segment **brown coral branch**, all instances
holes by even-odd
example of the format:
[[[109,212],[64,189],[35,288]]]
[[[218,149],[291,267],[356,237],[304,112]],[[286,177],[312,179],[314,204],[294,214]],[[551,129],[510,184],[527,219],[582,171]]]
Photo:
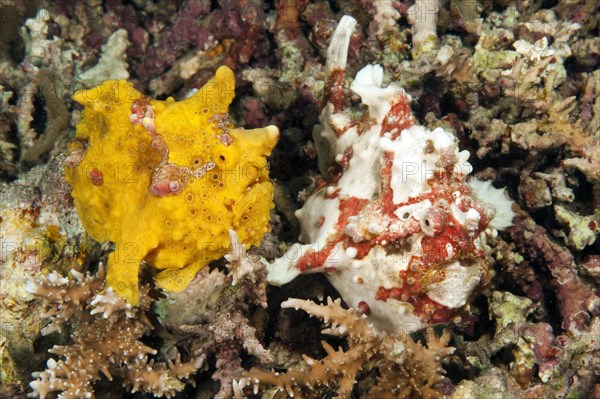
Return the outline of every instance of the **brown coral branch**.
[[[36,296],[44,298],[44,310],[41,317],[50,319],[50,323],[41,331],[44,336],[56,331],[61,331],[61,327],[72,318],[75,314],[83,311],[85,306],[91,299],[104,285],[105,269],[101,262],[98,271],[95,277],[89,275],[85,276],[81,273],[71,269],[70,273],[75,279],[68,279],[61,276],[54,272],[46,276],[45,280],[42,284],[37,285],[30,281],[26,285],[25,290],[29,293]]]
[[[251,384],[256,392],[260,386],[276,386],[276,391],[273,398],[289,397],[316,398],[325,390],[335,387],[337,394],[336,399],[350,398],[351,393],[361,371],[371,372],[376,370],[379,374],[376,384],[369,390],[368,398],[443,398],[440,385],[444,378],[441,363],[444,358],[453,352],[454,348],[447,347],[450,337],[449,333],[445,332],[438,338],[432,329],[426,330],[427,346],[415,341],[403,332],[393,335],[378,331],[368,323],[366,316],[353,309],[342,308],[340,299],[333,301],[330,297],[325,305],[320,305],[308,300],[290,299],[281,305],[285,308],[302,309],[311,315],[323,319],[329,326],[322,333],[347,337],[349,348],[345,350],[339,347],[336,351],[327,341],[321,342],[327,356],[318,360],[303,355],[303,364],[284,373],[270,372],[253,368],[238,382],[235,391],[237,399],[242,397],[242,390]]]
[[[366,315],[358,313],[355,309],[344,309],[341,305],[341,299],[333,300],[329,297],[326,305],[320,305],[310,301],[292,298],[286,301],[281,304],[282,308],[293,308],[296,310],[302,309],[312,316],[320,318],[331,327],[322,332],[329,335],[345,336],[356,342],[367,342],[376,338],[379,334],[366,321]],[[352,325],[352,329],[347,327]]]
[[[58,392],[61,399],[95,398],[93,385],[101,378],[101,374],[112,381],[114,376],[122,377],[124,386],[136,391],[148,392],[156,395],[172,397],[185,386],[184,382],[205,363],[205,357],[201,355],[187,363],[182,363],[179,356],[172,362],[154,364],[154,359],[149,359],[147,355],[155,355],[157,351],[141,342],[141,337],[153,328],[146,316],[153,301],[149,295],[149,286],[141,287],[139,304],[133,307],[120,298],[111,288],[100,294],[105,282],[104,269],[101,264],[98,274],[94,277],[71,271],[75,279],[70,280],[53,273],[46,277],[40,285],[28,284],[28,292],[45,299],[46,316],[52,321],[43,333],[59,330],[68,321],[72,327],[72,344],[62,346],[56,345],[48,351],[59,356],[60,360],[48,359],[46,370],[32,374],[35,379],[29,384],[33,391],[29,396],[44,399],[50,392]]]

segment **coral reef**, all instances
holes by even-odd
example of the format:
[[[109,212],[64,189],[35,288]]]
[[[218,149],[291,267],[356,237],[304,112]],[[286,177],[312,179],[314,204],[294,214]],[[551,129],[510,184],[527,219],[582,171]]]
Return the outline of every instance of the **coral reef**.
[[[515,222],[515,226],[508,231],[519,249],[532,262],[544,262],[551,276],[551,281],[556,290],[556,295],[561,305],[562,327],[576,336],[586,330],[592,317],[600,315],[600,297],[593,288],[583,282],[579,276],[573,255],[566,249],[559,244],[554,242],[547,236],[544,228],[537,226],[531,218],[520,215]]]
[[[141,262],[145,261],[162,271],[156,278],[157,284],[166,290],[180,291],[188,285],[200,268],[227,253],[229,244],[228,231],[234,228],[243,242],[253,245],[259,244],[268,227],[273,187],[269,180],[266,157],[277,142],[279,132],[275,126],[251,130],[235,129],[227,117],[228,107],[234,96],[234,72],[222,66],[205,86],[189,98],[176,103],[172,98],[162,101],[149,99],[138,92],[126,81],[107,81],[95,88],[75,93],[74,99],[85,107],[67,158],[65,172],[68,180],[73,186],[72,196],[86,231],[99,242],[112,241],[116,247],[108,259],[107,285],[132,304],[137,304],[138,273]]]
[[[473,381],[462,381],[456,388],[451,397],[457,399],[472,395],[486,397],[490,395],[501,398],[549,398],[565,395],[570,392],[577,397],[586,397],[586,392],[592,395],[597,386],[596,378],[600,365],[597,360],[600,353],[600,344],[597,338],[600,326],[599,318],[594,318],[589,328],[575,336],[567,334],[555,335],[552,326],[545,322],[534,323],[529,320],[536,309],[528,298],[515,296],[508,292],[495,291],[489,301],[490,316],[496,318],[496,330],[492,337],[485,336],[476,341],[466,342],[464,347],[465,361],[460,367],[473,367],[479,370],[480,376]],[[503,350],[510,350],[512,354],[508,369],[504,370],[493,365],[490,359]]]
[[[144,344],[140,339],[153,326],[146,315],[152,304],[147,285],[141,288],[139,305],[133,307],[122,299],[110,288],[99,294],[106,281],[102,264],[94,277],[84,275],[74,270],[71,271],[72,279],[65,278],[54,272],[50,274],[38,285],[29,283],[26,289],[29,293],[45,299],[43,317],[50,318],[50,323],[41,331],[45,334],[63,330],[68,323],[74,331],[71,337],[73,343],[69,345],[57,345],[48,351],[62,358],[57,361],[50,357],[45,371],[33,373],[34,380],[29,384],[33,390],[30,396],[43,399],[51,392],[60,392],[58,399],[94,398],[94,385],[103,375],[110,380],[117,378],[133,392],[139,391],[152,393],[156,396],[172,397],[185,386],[183,382],[203,366],[206,360],[205,356],[200,356],[183,363],[178,355],[174,362],[167,358],[167,363],[155,363],[147,355],[156,355],[157,351]]]
[[[70,196],[70,187],[63,179],[62,161],[64,157],[58,156],[45,164],[36,166],[9,185],[1,185],[0,190],[0,286],[0,354],[1,358],[0,379],[3,390],[14,390],[12,397],[20,397],[16,394],[29,378],[30,367],[38,363],[46,355],[39,356],[34,349],[42,322],[37,304],[24,289],[28,280],[54,270],[72,269],[79,270],[85,266],[87,258],[99,252],[99,247],[85,237]]]
[[[467,161],[468,151],[458,151],[457,139],[442,127],[432,131],[417,125],[409,107],[410,97],[396,85],[382,87],[383,71],[379,65],[370,65],[359,71],[351,87],[369,109],[362,117],[352,117],[344,101],[343,85],[348,43],[356,21],[350,17],[344,17],[333,36],[327,60],[328,83],[319,125],[313,134],[318,145],[320,168],[324,176],[330,175],[330,181],[320,181],[297,215],[303,228],[300,239],[305,245],[294,245],[285,255],[269,266],[269,282],[277,284],[287,283],[301,272],[325,271],[329,279],[349,305],[364,312],[378,328],[394,332],[398,330],[417,330],[426,324],[461,320],[459,311],[465,306],[475,290],[487,282],[486,240],[511,224],[512,217],[511,202],[502,191],[493,187],[490,182],[465,182],[472,168]]]
[[[178,293],[170,293],[167,297],[156,302],[156,311],[160,322],[168,332],[164,332],[162,336],[168,344],[165,349],[168,353],[182,337],[191,344],[185,345],[190,353],[215,355],[215,371],[211,377],[221,384],[213,398],[220,399],[231,398],[233,380],[238,378],[243,371],[242,362],[245,353],[254,356],[263,364],[268,364],[273,360],[270,352],[264,348],[258,338],[260,335],[254,325],[264,323],[264,311],[267,306],[266,291],[266,283],[264,278],[266,261],[259,256],[247,254],[243,244],[240,244],[235,233],[230,230],[231,248],[230,253],[226,255],[228,275],[218,270],[209,271],[207,267],[202,269],[186,289]]]
[[[100,82],[112,79],[129,79],[128,65],[126,59],[126,51],[130,44],[127,35],[126,29],[119,29],[113,33],[102,47],[102,52],[97,64],[81,73],[78,77],[79,81],[86,85],[94,85]]]
[[[372,387],[384,387],[381,397],[392,397],[376,363],[352,363],[361,371],[329,372],[326,385],[286,385],[290,376],[309,383],[324,365],[347,360],[347,355],[376,360],[400,373],[387,378],[393,383],[420,364],[416,357],[396,358],[388,352],[358,353],[350,331],[323,336],[321,323],[305,313],[279,306],[291,297],[321,303],[328,297],[342,297],[322,273],[303,274],[281,287],[266,286],[264,262],[283,257],[306,226],[294,214],[299,208],[308,209],[323,181],[335,186],[343,169],[324,148],[322,137],[311,134],[315,125],[347,131],[346,121],[358,121],[356,132],[368,130],[368,104],[354,91],[356,74],[367,64],[380,65],[385,72],[379,88],[401,87],[407,94],[406,112],[427,136],[452,137],[452,147],[469,153],[470,172],[464,186],[476,185],[474,178],[504,188],[515,203],[513,226],[485,237],[484,272],[465,305],[442,327],[451,333],[454,352],[430,367],[447,371],[434,389],[449,398],[600,398],[598,336],[598,299],[600,279],[600,143],[600,64],[599,39],[600,3],[593,0],[526,1],[417,0],[293,0],[289,1],[121,0],[2,0],[0,10],[0,398],[20,399],[30,392],[31,371],[44,370],[37,380],[52,373],[64,381],[46,360],[53,345],[84,351],[71,337],[94,336],[73,317],[61,330],[42,337],[44,299],[26,293],[27,281],[38,281],[53,271],[62,276],[96,270],[114,247],[110,242],[97,243],[83,229],[63,174],[67,150],[84,107],[71,99],[75,91],[100,85],[101,80],[126,78],[146,98],[186,100],[212,78],[219,66],[228,65],[235,76],[235,93],[228,115],[232,127],[259,128],[273,123],[282,136],[269,158],[274,208],[268,212],[270,229],[259,248],[243,248],[251,241],[239,231],[222,230],[223,258],[204,267],[181,293],[152,291],[153,305],[145,312],[154,328],[116,312],[123,322],[142,323],[143,333],[134,341],[155,349],[155,376],[169,375],[169,362],[207,357],[202,369],[177,397],[228,398],[250,369],[263,378],[254,394],[252,380],[239,394],[256,399],[287,395],[286,389],[325,399],[339,396],[338,385],[342,381],[352,399],[369,397]],[[348,40],[345,73],[332,83],[327,67],[328,51],[335,28],[345,14],[358,20]],[[104,363],[115,378],[92,379],[96,398],[152,398],[154,393],[133,392],[124,366],[109,362]],[[346,115],[325,123],[318,117],[334,93]],[[102,329],[106,322],[90,303],[77,314]],[[155,269],[143,267],[139,280],[152,286]],[[327,312],[327,305],[294,302],[316,313]],[[409,336],[428,354],[423,331]],[[155,137],[142,126],[126,122],[150,142]],[[393,341],[377,328],[370,343]],[[380,259],[392,259],[407,247],[398,246]],[[343,318],[363,317],[333,305]],[[365,181],[368,168],[361,168],[356,181]],[[51,355],[57,365],[66,362],[65,356]],[[48,399],[62,392],[48,392]]]
[[[402,399],[415,397],[432,399],[444,397],[443,386],[444,372],[441,366],[443,359],[455,350],[448,345],[450,335],[447,330],[438,338],[432,328],[427,329],[426,347],[403,332],[391,335],[377,330],[367,321],[367,317],[356,310],[342,308],[340,299],[333,301],[330,297],[325,305],[319,305],[313,302],[296,299],[289,299],[281,305],[285,308],[302,309],[312,316],[321,318],[330,327],[322,331],[326,334],[336,336],[345,336],[348,340],[348,349],[335,349],[325,341],[321,342],[327,355],[323,358],[318,360],[303,355],[303,364],[290,369],[285,373],[272,373],[252,368],[243,379],[237,382],[236,397],[241,398],[243,389],[247,386],[252,386],[255,393],[259,386],[276,385],[276,392],[268,397],[278,398],[289,397],[318,398],[324,386],[338,393],[336,398],[343,399],[350,398],[359,373],[378,371],[378,377],[365,396],[373,398],[397,398]]]
[[[23,85],[23,90],[19,92],[18,105],[20,111],[16,122],[20,154],[19,164],[36,164],[43,160],[41,156],[53,149],[62,150],[66,139],[68,120],[68,110],[64,103],[70,93],[69,86],[69,78],[74,79],[77,69],[73,59],[79,58],[84,62],[84,57],[78,50],[73,38],[69,37],[67,42],[62,38],[51,34],[52,24],[66,23],[65,19],[54,18],[47,9],[41,8],[34,17],[26,20],[21,33],[25,47],[25,58],[22,62],[21,67],[15,74],[19,83]],[[43,126],[39,119],[39,111],[35,101],[42,95],[47,123],[41,134],[38,130]]]
[[[71,269],[71,278],[66,278],[54,272],[44,277],[40,285],[29,281],[25,286],[26,291],[43,300],[42,317],[50,320],[41,331],[44,336],[57,332],[70,332],[66,345],[56,345],[48,351],[62,359],[49,358],[45,371],[32,373],[35,379],[29,384],[34,391],[29,396],[44,398],[49,392],[59,392],[58,398],[104,397],[103,389],[98,393],[96,388],[103,376],[119,384],[124,392],[148,392],[156,396],[172,397],[184,388],[187,381],[194,384],[193,375],[209,366],[208,356],[215,356],[213,378],[221,383],[215,398],[231,398],[233,380],[243,372],[241,361],[243,352],[256,356],[263,364],[272,361],[272,356],[257,339],[256,330],[249,320],[252,313],[259,314],[250,308],[257,305],[261,310],[267,306],[264,276],[265,260],[259,256],[248,254],[233,231],[230,231],[231,251],[227,256],[230,275],[204,268],[184,291],[170,294],[155,301],[150,294],[148,285],[141,285],[139,304],[133,306],[117,295],[110,287],[104,290],[106,282],[104,268],[101,263],[97,273],[90,277]],[[162,340],[160,352],[148,346],[146,338],[152,335]],[[190,360],[182,363],[179,348],[184,350]]]

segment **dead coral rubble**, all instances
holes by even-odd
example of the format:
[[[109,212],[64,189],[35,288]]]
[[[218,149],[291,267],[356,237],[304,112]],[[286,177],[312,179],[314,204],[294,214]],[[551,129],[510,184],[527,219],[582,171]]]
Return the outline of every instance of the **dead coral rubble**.
[[[146,315],[152,303],[148,286],[142,287],[139,306],[131,307],[110,289],[102,293],[105,275],[102,265],[95,277],[71,270],[72,279],[63,277],[56,273],[51,273],[38,285],[30,283],[27,288],[28,292],[44,299],[44,317],[50,319],[49,325],[43,330],[44,334],[59,331],[68,323],[73,327],[72,344],[61,346],[57,345],[48,351],[62,359],[48,358],[46,370],[33,373],[34,380],[29,384],[33,390],[28,396],[43,399],[51,392],[59,392],[58,399],[95,398],[93,385],[103,376],[112,381],[116,377],[122,380],[124,386],[133,392],[148,392],[158,396],[172,397],[185,386],[184,382],[205,364],[205,356],[201,355],[187,362],[182,362],[178,354],[173,362],[167,358],[167,363],[156,363],[147,355],[155,355],[158,351],[145,345],[139,340],[153,328]]]
[[[327,354],[323,359],[317,360],[304,355],[304,364],[296,369],[291,369],[284,373],[270,372],[253,368],[236,384],[236,398],[242,398],[242,389],[252,385],[256,393],[259,387],[276,386],[273,398],[295,397],[302,398],[320,398],[323,391],[335,387],[337,394],[336,399],[350,398],[359,373],[376,371],[378,375],[366,396],[370,398],[420,398],[431,399],[444,397],[442,390],[443,375],[442,360],[455,350],[448,345],[451,336],[447,330],[438,338],[432,328],[426,329],[427,347],[403,332],[393,335],[378,331],[367,322],[366,316],[353,309],[342,308],[340,299],[333,301],[330,297],[326,305],[320,305],[308,300],[290,299],[283,303],[281,307],[301,309],[313,316],[320,318],[330,326],[322,332],[334,336],[347,338],[349,346],[347,350],[340,348],[336,350],[325,341],[321,342]]]
[[[598,338],[600,331],[600,319],[596,317],[592,319],[589,328],[575,336],[568,334],[555,334],[552,327],[547,323],[542,322],[534,323],[529,320],[537,307],[527,297],[519,297],[508,292],[495,291],[489,301],[490,314],[496,321],[496,332],[491,336],[486,335],[475,341],[465,343],[465,347],[459,349],[467,363],[460,366],[465,369],[475,367],[479,372],[479,376],[473,380],[462,380],[450,397],[454,399],[462,399],[468,397],[492,397],[502,399],[531,398],[582,397],[595,398],[594,391],[600,369],[600,342]],[[506,369],[501,368],[493,364],[490,359],[502,351],[510,351],[512,355]]]
[[[519,249],[531,263],[543,263],[551,275],[551,283],[555,290],[562,319],[562,327],[573,335],[577,335],[587,329],[592,317],[600,315],[600,298],[591,286],[585,283],[578,274],[574,257],[569,250],[550,238],[543,227],[539,226],[529,217],[522,213],[514,219],[514,226],[509,229],[509,233]]]
[[[166,297],[156,302],[156,310],[160,321],[166,330],[160,333],[166,344],[162,349],[169,352],[170,348],[185,346],[190,353],[214,355],[215,361],[212,379],[220,383],[219,391],[212,397],[216,399],[229,399],[232,394],[232,381],[243,372],[242,361],[246,353],[256,358],[263,364],[269,364],[273,360],[270,352],[261,345],[259,334],[255,325],[260,326],[265,314],[263,309],[267,307],[265,275],[265,261],[260,256],[247,253],[244,245],[239,242],[236,233],[230,230],[231,250],[225,257],[228,262],[226,265],[230,273],[226,275],[219,270],[210,271],[208,267],[202,269],[186,289],[178,293],[168,293]]]
[[[69,270],[92,258],[85,242],[71,204],[60,196],[38,198],[44,187],[61,187],[56,179],[30,179],[42,169],[22,167],[50,155],[52,169],[62,170],[59,153],[63,152],[69,126],[78,118],[68,95],[82,84],[78,79],[109,53],[100,48],[125,29],[130,45],[120,54],[124,67],[150,95],[181,96],[207,78],[219,64],[227,63],[242,75],[239,122],[257,126],[273,120],[294,140],[271,160],[272,173],[285,177],[277,186],[280,198],[292,193],[286,210],[278,206],[284,225],[297,223],[293,215],[296,193],[310,182],[316,170],[310,132],[317,118],[324,72],[321,64],[337,21],[345,13],[357,18],[361,27],[351,40],[351,69],[367,63],[381,64],[413,97],[418,119],[432,128],[439,125],[453,129],[471,152],[477,178],[510,185],[510,193],[523,209],[510,232],[496,238],[496,275],[487,294],[501,290],[504,299],[490,297],[491,324],[499,326],[506,318],[491,306],[511,302],[510,295],[526,295],[533,304],[520,310],[528,314],[495,332],[483,323],[478,336],[455,336],[455,356],[469,359],[452,377],[458,380],[451,398],[534,398],[579,397],[600,398],[598,295],[600,279],[599,231],[600,187],[600,59],[598,31],[600,4],[597,0],[519,1],[439,0],[435,43],[411,57],[408,7],[415,1],[342,0],[246,1],[165,0],[153,1],[35,1],[9,0],[1,2],[0,50],[0,180],[10,182],[4,189],[2,223],[4,243],[24,243],[2,257],[1,323],[13,333],[0,337],[0,397],[16,398],[15,389],[29,372],[38,325],[31,321],[35,304],[22,292],[23,280],[42,271]],[[171,335],[172,348],[190,347],[190,353],[215,353],[216,371],[212,377],[221,383],[220,397],[228,397],[232,377],[239,378],[249,354],[267,368],[273,365],[262,356],[260,339],[270,324],[254,319],[267,313],[263,277],[256,284],[242,276],[234,288],[224,273],[203,271],[189,294],[175,299],[162,323]],[[114,318],[134,325],[121,308],[106,320],[89,312],[97,306],[90,303],[102,284],[86,293],[65,288],[65,295],[81,295],[80,304],[52,302],[54,320],[46,330],[69,324],[79,340],[67,348],[84,351],[94,331],[82,325],[103,326]],[[324,364],[335,365],[355,352],[351,341],[348,349],[330,355],[277,376],[266,371],[258,386],[286,397],[283,380],[298,373],[306,380]],[[357,397],[369,391],[380,369],[373,359],[401,368],[379,351],[359,366],[369,374],[358,372]],[[286,338],[276,337],[269,347],[276,358],[280,347],[281,370],[294,362],[297,352],[287,351]],[[343,375],[331,374],[331,387],[296,388],[309,397],[329,395]],[[106,362],[115,380],[111,385],[111,399],[126,377],[125,368]],[[57,366],[67,362],[63,357],[37,381],[41,390],[53,372],[55,381],[68,381]],[[294,231],[276,235],[283,247]],[[302,291],[322,292],[324,284],[313,284]],[[134,344],[150,327],[143,323],[143,331],[127,342]],[[6,378],[10,357],[15,378]],[[287,287],[279,296],[298,294]],[[486,311],[475,303],[473,313]],[[152,332],[165,339],[160,327]],[[65,121],[65,104],[71,117]]]

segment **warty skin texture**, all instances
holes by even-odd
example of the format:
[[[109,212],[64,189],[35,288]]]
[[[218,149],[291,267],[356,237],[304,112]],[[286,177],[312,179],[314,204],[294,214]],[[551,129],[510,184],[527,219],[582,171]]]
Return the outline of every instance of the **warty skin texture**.
[[[301,273],[324,272],[347,304],[369,315],[369,320],[381,330],[410,332],[429,324],[459,321],[472,297],[489,279],[486,240],[510,224],[513,216],[511,205],[504,192],[486,183],[470,184],[466,179],[472,168],[468,162],[469,152],[458,149],[458,141],[452,132],[439,128],[432,131],[417,124],[410,108],[411,97],[395,84],[384,85],[384,70],[378,65],[368,65],[358,72],[350,88],[359,96],[368,109],[361,117],[354,117],[344,98],[344,75],[349,39],[356,21],[344,16],[335,32],[328,53],[326,94],[319,125],[313,133],[319,153],[319,164],[324,180],[320,181],[297,214],[301,225],[300,244],[296,244],[283,256],[270,265],[268,279],[274,284],[284,284]]]
[[[181,101],[171,98],[161,101],[145,97],[126,81],[107,81],[95,88],[77,92],[73,98],[84,107],[66,163],[65,173],[73,188],[72,195],[83,225],[92,238],[100,242],[113,241],[116,249],[108,257],[107,285],[134,306],[138,300],[138,272],[142,260],[162,271],[156,276],[157,285],[168,291],[182,291],[201,267],[227,253],[229,248],[228,231],[234,230],[242,243],[256,246],[268,230],[269,212],[272,207],[273,184],[269,181],[267,158],[278,139],[278,129],[273,126],[251,130],[235,129],[227,118],[228,107],[234,96],[235,81],[233,73],[228,67],[221,67],[207,84],[191,96]]]

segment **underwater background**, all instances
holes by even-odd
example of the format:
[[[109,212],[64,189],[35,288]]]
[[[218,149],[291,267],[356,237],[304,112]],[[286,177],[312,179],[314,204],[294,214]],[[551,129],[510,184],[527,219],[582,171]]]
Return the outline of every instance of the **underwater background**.
[[[600,75],[600,3],[595,0],[237,0],[56,0],[0,0],[0,398],[286,398],[600,398]],[[401,228],[385,217],[401,219],[400,201],[377,192],[365,200],[363,184],[378,175],[392,187],[396,162],[430,161],[435,154],[435,170],[414,183],[403,181],[405,192],[434,191],[441,211],[428,218],[420,210]],[[333,242],[342,245],[348,269],[330,262]],[[401,285],[391,287],[379,280],[388,266]],[[405,146],[409,129],[416,129],[428,140]],[[379,306],[400,306],[397,314],[378,316]],[[473,210],[450,205],[457,192]],[[378,144],[359,144],[375,128]],[[344,15],[353,17],[356,26],[343,28]],[[279,281],[282,259],[286,260],[286,278]],[[455,171],[459,160],[470,166],[468,171]],[[289,256],[298,248],[305,252],[289,263]],[[360,267],[369,283],[353,274]],[[395,260],[409,258],[406,268]]]

